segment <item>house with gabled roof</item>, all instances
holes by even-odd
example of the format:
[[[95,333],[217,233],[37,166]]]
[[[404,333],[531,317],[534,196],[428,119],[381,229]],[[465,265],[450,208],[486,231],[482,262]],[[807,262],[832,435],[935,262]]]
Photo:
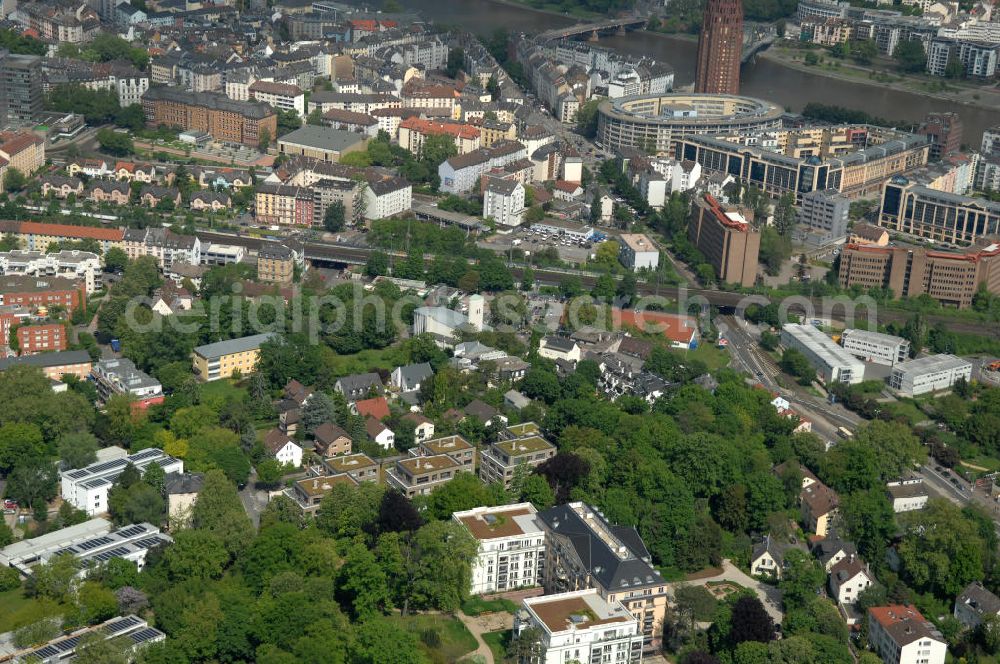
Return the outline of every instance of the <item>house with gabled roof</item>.
[[[769,577],[775,579],[780,579],[785,566],[784,555],[790,547],[768,533],[753,548],[750,560],[750,571],[753,576]]]
[[[322,457],[330,457],[342,454],[350,454],[352,450],[352,440],[345,430],[329,421],[317,426],[313,434],[314,438],[314,446],[316,453]]]
[[[296,443],[284,432],[277,428],[269,431],[265,436],[263,441],[264,447],[268,453],[280,463],[297,468],[301,466],[303,451],[301,447]]]
[[[829,574],[829,587],[831,596],[838,604],[851,605],[856,602],[860,593],[875,584],[874,576],[870,572],[866,563],[858,555],[850,554],[831,567]]]
[[[365,421],[365,428],[369,438],[381,447],[387,450],[392,448],[394,444],[394,432],[381,422],[369,416]]]
[[[803,489],[800,498],[802,521],[807,531],[812,532],[821,537],[826,535],[833,519],[838,514],[839,504],[839,496],[831,489],[821,482],[816,482]]]
[[[352,410],[357,414],[366,418],[370,417],[377,420],[382,420],[390,416],[390,410],[385,397],[378,396],[373,398],[358,400],[352,406]]]
[[[394,369],[390,376],[390,386],[395,389],[401,392],[411,392],[420,390],[423,383],[434,375],[434,371],[429,363],[423,362],[424,363],[412,364],[398,367]]]
[[[854,544],[839,537],[836,532],[832,530],[828,532],[827,537],[815,543],[812,550],[813,555],[817,558],[824,570],[829,573],[833,566],[846,557],[857,554],[857,550]]]
[[[430,419],[418,413],[411,412],[404,415],[402,419],[414,423],[414,434],[416,442],[433,439],[435,429],[435,425]]]
[[[974,581],[967,586],[955,600],[954,617],[969,629],[976,629],[984,618],[1000,616],[1000,597],[985,588],[980,581]]]
[[[362,399],[368,398],[371,393],[380,394],[383,389],[383,384],[378,374],[370,371],[369,373],[357,374],[341,377],[335,382],[334,390],[341,393],[349,402],[353,402]]]

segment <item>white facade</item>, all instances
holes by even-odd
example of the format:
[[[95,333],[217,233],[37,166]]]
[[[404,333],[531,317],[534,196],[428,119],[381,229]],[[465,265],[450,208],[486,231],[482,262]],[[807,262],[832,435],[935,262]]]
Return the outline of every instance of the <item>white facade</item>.
[[[493,219],[498,225],[509,227],[517,226],[522,223],[525,206],[525,189],[521,183],[514,181],[494,181],[489,184],[484,194],[483,209],[483,216],[487,219]]]
[[[620,244],[619,261],[627,268],[632,271],[637,271],[644,268],[654,270],[658,267],[659,257],[659,250],[649,237],[644,234],[622,234],[620,238]]]
[[[596,588],[524,599],[522,609],[515,617],[514,634],[516,639],[529,629],[537,629],[541,634],[541,656],[532,661],[538,664],[565,664],[569,662],[631,664],[641,662],[643,637],[637,620],[619,601],[604,601]]]
[[[50,277],[54,276],[83,281],[87,295],[91,294],[101,286],[101,261],[98,255],[90,252],[75,250],[64,250],[54,253],[46,254],[39,251],[14,250],[7,252],[0,252],[0,275],[18,275],[42,277]]]
[[[934,630],[919,612],[914,608],[897,605],[869,608],[869,643],[887,664],[944,664],[948,647],[941,634]]]
[[[894,513],[899,513],[923,509],[927,504],[929,496],[921,478],[914,478],[887,483],[887,491],[893,504]]]
[[[364,217],[369,220],[375,220],[390,217],[410,210],[412,206],[412,186],[400,178],[395,178],[385,183],[376,182],[365,187],[363,195],[364,203]]]
[[[472,567],[472,580],[470,592],[475,595],[498,592],[540,585],[545,553],[545,541],[544,532],[535,522],[536,509],[530,502],[496,507],[481,507],[453,514],[453,520],[464,525],[478,542],[479,546],[477,558]]]
[[[306,113],[305,95],[302,91],[296,88],[297,92],[291,90],[296,86],[287,86],[281,85],[273,86],[264,82],[257,82],[248,88],[249,95],[255,100],[285,111],[294,111],[301,117],[305,117]],[[284,88],[288,87],[288,92],[278,91],[278,87]]]
[[[830,572],[829,583],[832,598],[839,604],[851,605],[856,602],[859,594],[869,587],[873,585],[873,581],[865,566],[858,557],[852,554],[833,566]]]
[[[781,343],[786,348],[793,348],[801,352],[816,369],[824,383],[839,382],[853,384],[861,383],[864,378],[865,365],[813,325],[788,323],[783,326],[781,334]]]
[[[905,361],[909,355],[910,345],[909,341],[897,336],[859,329],[847,329],[842,333],[841,342],[844,349],[860,359],[878,364],[892,366]]]
[[[961,377],[967,381],[971,379],[972,364],[954,355],[941,354],[903,362],[894,368],[889,378],[889,386],[901,395],[910,397],[939,390],[950,389]]]
[[[274,454],[275,458],[279,463],[297,468],[301,466],[302,462],[303,451],[301,447],[289,439],[285,445]]]
[[[643,198],[649,206],[655,209],[660,209],[664,206],[668,192],[668,182],[662,175],[654,171],[647,171],[640,174],[639,186],[639,190]]]
[[[166,473],[183,473],[183,461],[166,455],[161,449],[149,448],[128,456],[109,461],[95,463],[81,469],[69,470],[60,472],[61,484],[61,495],[64,500],[91,516],[106,512],[108,508],[107,497],[112,486],[125,467],[130,463],[141,473],[151,464],[158,463]]]

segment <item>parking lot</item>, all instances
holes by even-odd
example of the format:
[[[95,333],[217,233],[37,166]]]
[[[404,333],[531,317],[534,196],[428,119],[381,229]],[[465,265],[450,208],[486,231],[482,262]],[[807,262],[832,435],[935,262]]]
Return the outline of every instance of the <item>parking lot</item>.
[[[507,251],[513,247],[533,254],[549,248],[555,248],[561,260],[566,262],[579,264],[587,261],[594,252],[598,241],[578,239],[570,235],[547,232],[540,229],[529,228],[518,229],[508,234],[497,234],[479,242],[480,246],[497,252]]]

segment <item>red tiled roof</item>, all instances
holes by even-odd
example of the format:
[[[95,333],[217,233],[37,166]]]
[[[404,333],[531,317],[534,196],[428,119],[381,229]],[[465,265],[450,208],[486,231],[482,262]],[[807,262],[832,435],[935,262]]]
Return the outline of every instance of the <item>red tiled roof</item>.
[[[643,310],[644,311],[626,310],[616,308],[612,310],[613,319],[616,325],[627,325],[635,327],[643,331],[658,331],[672,341],[678,343],[690,343],[693,336],[697,331],[697,321],[690,316]]]
[[[376,397],[374,398],[361,400],[354,403],[359,415],[366,417],[371,417],[377,420],[380,420],[390,415],[388,403],[384,397]]]
[[[465,139],[474,139],[480,136],[478,129],[469,125],[458,123],[453,123],[437,122],[416,117],[411,117],[403,120],[399,127],[425,134],[432,135],[447,135],[456,136]]]
[[[124,236],[124,230],[115,228],[106,228],[35,222],[21,222],[19,231],[23,234],[58,236],[106,241],[121,241]]]

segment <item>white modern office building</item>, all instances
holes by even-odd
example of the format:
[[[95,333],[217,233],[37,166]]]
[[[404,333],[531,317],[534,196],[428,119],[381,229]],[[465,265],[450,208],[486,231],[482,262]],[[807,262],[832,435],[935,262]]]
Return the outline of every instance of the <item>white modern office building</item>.
[[[514,620],[514,638],[520,638],[527,629],[536,629],[541,633],[540,655],[531,661],[541,664],[564,664],[568,662],[631,664],[641,663],[643,638],[637,619],[619,602],[605,600],[595,588],[525,599]]]
[[[865,368],[864,363],[834,341],[819,329],[809,324],[788,323],[783,326],[781,334],[781,343],[786,349],[793,348],[801,352],[816,369],[818,374],[824,383],[844,383],[855,384],[863,381]]]
[[[910,345],[909,341],[897,336],[860,329],[846,329],[842,334],[841,341],[842,347],[856,357],[865,361],[890,366],[906,361],[909,357]]]
[[[163,467],[165,474],[183,472],[183,461],[173,458],[157,448],[149,448],[128,456],[108,461],[99,461],[84,468],[64,471],[60,472],[62,498],[77,508],[83,510],[91,517],[108,511],[108,494],[115,481],[129,463],[142,473],[150,465],[156,463]]]
[[[496,507],[481,507],[454,513],[453,520],[463,525],[477,541],[479,545],[478,556],[472,567],[471,594],[492,593],[540,585],[545,559],[545,541],[544,532],[535,521],[536,510],[530,502]]]
[[[902,396],[911,397],[926,393],[950,388],[961,378],[970,381],[972,370],[971,363],[953,355],[940,354],[907,361],[895,366],[889,378],[889,386]]]

